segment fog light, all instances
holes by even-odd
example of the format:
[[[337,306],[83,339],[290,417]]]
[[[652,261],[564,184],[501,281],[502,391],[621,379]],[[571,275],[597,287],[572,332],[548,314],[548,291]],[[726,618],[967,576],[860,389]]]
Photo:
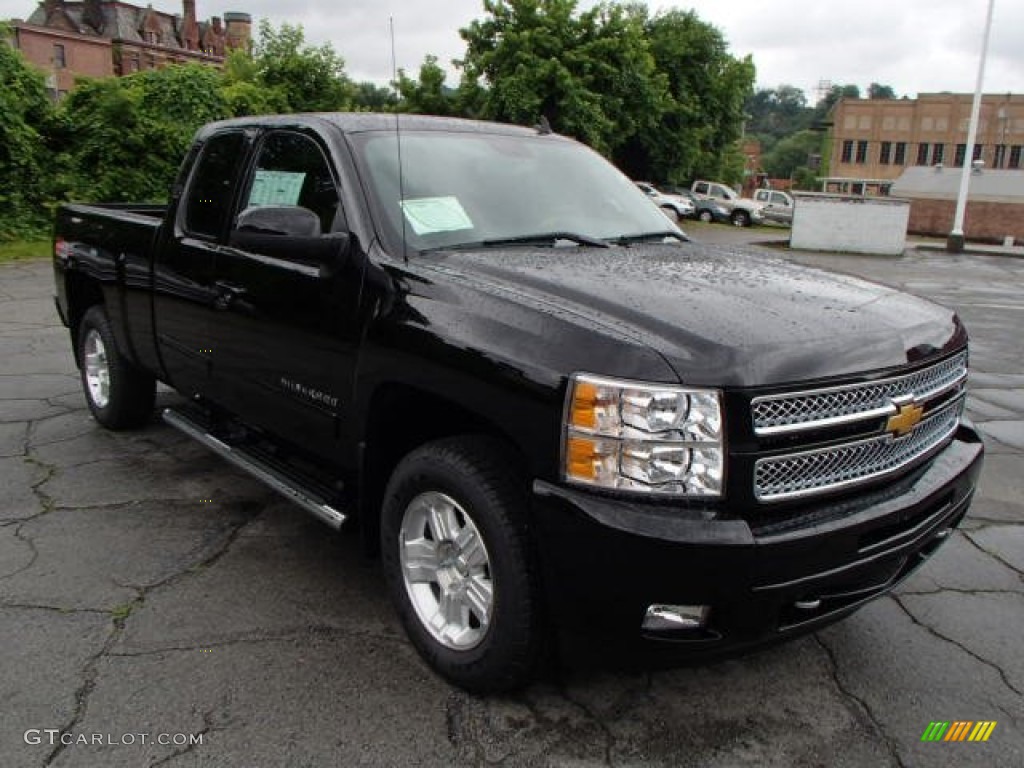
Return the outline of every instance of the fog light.
[[[703,629],[706,625],[710,610],[710,606],[700,605],[679,605],[653,604],[648,607],[642,625],[642,629],[654,631],[691,630]]]

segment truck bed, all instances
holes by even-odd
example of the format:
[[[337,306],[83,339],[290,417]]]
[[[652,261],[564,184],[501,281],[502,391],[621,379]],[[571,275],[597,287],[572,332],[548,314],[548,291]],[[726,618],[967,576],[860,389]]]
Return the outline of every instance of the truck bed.
[[[59,275],[70,268],[74,275],[70,280],[57,279],[57,304],[64,322],[74,331],[80,319],[75,308],[83,304],[67,293],[85,289],[85,285],[98,286],[103,295],[118,342],[132,361],[149,370],[159,363],[152,340],[152,253],[160,233],[167,206],[159,204],[108,203],[104,204],[67,204],[58,209],[56,220],[57,237],[55,266]]]

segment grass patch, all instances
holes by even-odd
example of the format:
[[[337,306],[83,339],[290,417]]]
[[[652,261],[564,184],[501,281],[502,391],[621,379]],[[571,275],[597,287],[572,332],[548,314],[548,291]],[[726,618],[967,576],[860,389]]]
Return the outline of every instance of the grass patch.
[[[19,240],[10,242],[0,242],[0,263],[25,260],[50,258],[52,245],[50,240]]]
[[[135,607],[135,603],[125,603],[127,604],[122,604],[115,607],[111,610],[111,616],[116,621],[123,621],[131,614]]]

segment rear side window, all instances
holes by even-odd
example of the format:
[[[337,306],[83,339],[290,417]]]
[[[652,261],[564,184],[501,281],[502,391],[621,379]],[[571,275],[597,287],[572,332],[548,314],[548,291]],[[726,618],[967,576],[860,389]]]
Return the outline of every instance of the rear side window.
[[[201,154],[187,194],[185,213],[185,229],[191,234],[214,238],[221,236],[232,206],[233,194],[240,164],[243,158],[245,136],[241,131],[216,135],[208,140]]]

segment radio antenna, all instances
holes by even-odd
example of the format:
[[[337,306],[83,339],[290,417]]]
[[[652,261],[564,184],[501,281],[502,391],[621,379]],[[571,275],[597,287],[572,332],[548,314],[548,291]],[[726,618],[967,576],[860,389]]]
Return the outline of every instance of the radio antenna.
[[[393,78],[392,82],[396,93],[397,101],[395,109],[395,127],[398,169],[399,203],[402,232],[402,253],[404,262],[408,265],[407,234],[407,229],[404,205],[405,201],[404,192],[404,181],[400,124],[401,94],[397,71],[394,24],[393,17],[389,16],[389,22],[391,42],[392,74]]]

